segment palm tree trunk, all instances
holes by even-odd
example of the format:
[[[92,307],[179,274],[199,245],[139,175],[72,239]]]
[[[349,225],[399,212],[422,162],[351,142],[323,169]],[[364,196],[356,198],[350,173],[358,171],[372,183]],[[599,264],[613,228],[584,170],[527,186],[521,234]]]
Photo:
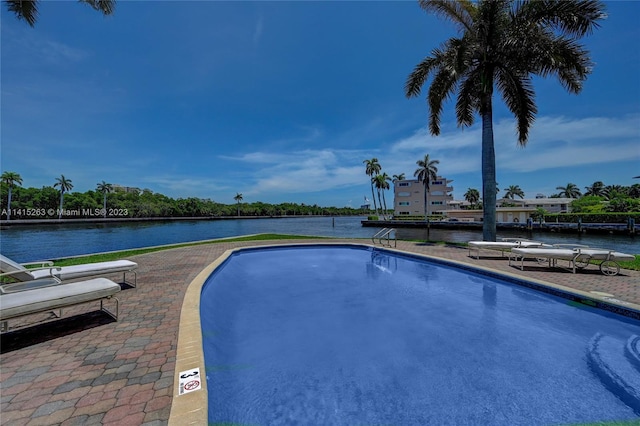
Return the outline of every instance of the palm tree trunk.
[[[376,216],[378,213],[378,211],[376,202],[375,198],[374,189],[373,183],[371,183],[372,200],[374,204],[374,209]]]
[[[103,198],[103,218],[106,218],[106,200],[107,196],[106,193],[104,193]]]
[[[381,217],[382,215],[383,221],[385,219],[384,212],[382,209],[382,202],[380,198],[380,189],[377,189],[378,199],[380,207],[381,213]]]
[[[426,181],[424,181],[424,211],[425,221],[429,222],[428,221],[428,216],[427,199],[428,187],[427,189]]]
[[[7,216],[7,220],[10,220],[11,210],[12,189],[12,187],[10,186],[8,187],[8,191]]]
[[[384,191],[384,188],[382,191],[382,197],[384,205],[384,212],[383,217],[386,221],[386,214],[387,210],[386,199]]]
[[[59,219],[63,218],[62,217],[63,202],[64,192],[61,192],[60,203],[59,215]]]
[[[496,177],[495,156],[494,141],[492,123],[492,112],[491,99],[485,102],[484,112],[482,114],[482,169],[483,191],[483,240],[488,241],[496,241]]]

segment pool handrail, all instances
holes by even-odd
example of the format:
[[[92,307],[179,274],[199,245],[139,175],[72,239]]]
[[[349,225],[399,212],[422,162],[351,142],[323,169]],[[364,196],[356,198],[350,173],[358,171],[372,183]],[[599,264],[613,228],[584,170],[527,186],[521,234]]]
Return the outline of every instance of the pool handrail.
[[[378,238],[379,244],[384,245],[391,247],[390,240],[390,234],[393,233],[394,247],[397,247],[397,243],[396,228],[383,228],[371,237],[374,244],[376,243],[375,239]],[[386,244],[382,242],[383,238],[386,238]]]

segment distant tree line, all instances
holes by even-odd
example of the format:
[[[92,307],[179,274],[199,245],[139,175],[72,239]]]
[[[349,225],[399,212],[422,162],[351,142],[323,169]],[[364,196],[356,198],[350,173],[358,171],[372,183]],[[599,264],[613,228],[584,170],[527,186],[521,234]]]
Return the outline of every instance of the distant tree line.
[[[234,204],[226,204],[207,199],[192,197],[175,199],[159,193],[155,193],[148,189],[139,190],[129,188],[125,190],[115,187],[103,181],[97,185],[96,189],[83,192],[69,192],[70,180],[66,179],[64,187],[60,183],[61,178],[57,178],[57,189],[51,186],[44,186],[40,188],[21,188],[22,179],[17,174],[5,171],[0,187],[1,219],[34,219],[122,217],[135,218],[177,217],[215,217],[260,216],[323,215],[357,215],[366,213],[364,210],[347,207],[321,207],[316,204],[292,203],[269,204],[261,202],[243,203],[240,195],[233,198],[238,202]]]
[[[614,185],[606,185],[601,181],[596,181],[591,185],[585,187],[585,192],[580,191],[579,186],[569,182],[566,186],[558,186],[559,193],[553,194],[548,198],[571,198],[575,200],[571,202],[571,211],[575,213],[640,212],[640,184],[634,184],[630,186]],[[479,191],[470,187],[464,195],[465,200],[469,203],[468,209],[482,209],[482,202]],[[505,193],[503,198],[513,200],[517,197],[522,199],[526,196],[519,185],[511,185],[504,189]],[[501,203],[502,207],[516,206],[515,204],[505,201]],[[539,214],[545,214],[542,210]]]

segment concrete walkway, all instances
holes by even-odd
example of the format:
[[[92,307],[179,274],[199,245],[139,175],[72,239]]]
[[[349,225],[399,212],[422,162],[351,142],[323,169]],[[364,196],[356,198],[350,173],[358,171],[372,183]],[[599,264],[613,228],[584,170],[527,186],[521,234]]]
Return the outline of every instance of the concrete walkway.
[[[162,425],[168,422],[172,399],[175,393],[174,370],[181,307],[186,288],[198,273],[227,250],[238,247],[284,243],[301,243],[301,240],[230,243],[226,242],[166,250],[128,258],[139,264],[137,288],[125,288],[120,294],[120,320],[115,322],[102,313],[96,312],[97,304],[90,304],[67,310],[64,318],[46,323],[39,323],[49,318],[45,315],[28,317],[9,325],[31,324],[26,328],[6,333],[1,337],[0,380],[0,424],[5,425]],[[467,263],[588,292],[597,291],[612,294],[617,300],[640,305],[640,271],[623,271],[620,276],[604,277],[594,265],[576,274],[529,262],[524,271],[508,265],[508,260],[497,254],[477,259],[469,257],[466,249],[398,241],[398,249]],[[367,244],[370,240],[339,240]],[[316,243],[335,240],[311,240]],[[116,275],[112,279],[119,280],[122,276]]]

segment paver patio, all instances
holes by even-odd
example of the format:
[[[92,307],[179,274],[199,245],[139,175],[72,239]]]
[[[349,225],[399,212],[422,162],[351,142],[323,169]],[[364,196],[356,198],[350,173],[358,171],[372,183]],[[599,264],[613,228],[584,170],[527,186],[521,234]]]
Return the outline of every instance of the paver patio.
[[[120,320],[115,322],[102,313],[96,312],[97,304],[90,304],[67,310],[63,319],[38,324],[45,316],[27,317],[12,324],[28,323],[34,325],[2,335],[0,365],[0,423],[4,425],[86,425],[95,424],[118,425],[162,425],[168,422],[172,399],[175,394],[174,370],[181,307],[186,288],[198,273],[227,250],[244,246],[302,243],[302,239],[281,241],[226,242],[172,249],[131,257],[139,266],[137,288],[126,288],[117,295],[120,300]],[[477,259],[469,257],[466,249],[438,246],[416,242],[397,241],[398,249],[467,263],[588,292],[595,291],[609,293],[624,302],[640,305],[640,271],[622,270],[621,276],[605,277],[593,266],[576,274],[531,263],[523,272],[508,264],[508,260],[499,255]],[[369,244],[371,240],[309,240],[315,243],[327,241],[351,242]]]

